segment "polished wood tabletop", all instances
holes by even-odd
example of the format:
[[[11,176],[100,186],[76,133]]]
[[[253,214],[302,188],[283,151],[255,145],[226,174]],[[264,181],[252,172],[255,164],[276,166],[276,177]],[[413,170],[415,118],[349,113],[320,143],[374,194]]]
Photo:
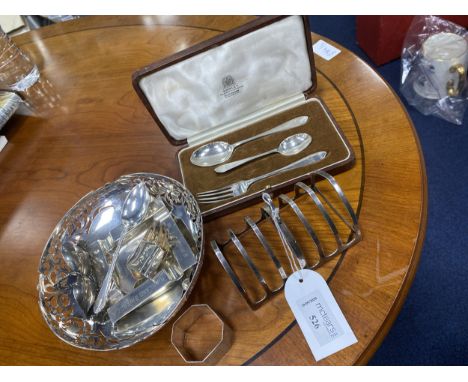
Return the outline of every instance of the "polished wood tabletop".
[[[181,180],[176,157],[179,149],[168,142],[137,96],[131,85],[131,74],[143,66],[249,21],[253,17],[213,16],[181,17],[177,16],[101,17],[84,18],[47,27],[17,36],[14,41],[31,55],[41,70],[40,89],[31,97],[36,112],[15,115],[1,132],[10,141],[0,155],[0,364],[41,365],[134,365],[184,364],[170,344],[170,327],[127,349],[109,352],[94,352],[74,348],[55,337],[42,318],[38,305],[37,288],[39,259],[48,237],[64,213],[85,194],[124,174],[151,171]],[[358,339],[357,343],[319,362],[324,365],[365,364],[378,348],[399,313],[416,272],[426,229],[427,199],[425,168],[418,139],[409,117],[395,93],[376,72],[351,52],[324,37],[312,34],[313,42],[322,39],[341,49],[341,53],[328,62],[316,56],[318,95],[325,101],[353,147],[356,155],[356,163],[352,169],[336,176],[359,216],[363,240],[319,272],[325,276],[336,299]],[[211,279],[225,275],[209,249],[209,239],[224,240],[226,228],[237,225],[245,212],[239,211],[207,223],[205,227],[206,247],[205,260],[198,285],[193,291],[192,302],[209,302],[234,329],[234,344],[219,364],[299,365],[316,363],[281,294],[257,311],[252,311],[239,297],[228,279],[223,284],[227,294],[217,298]]]

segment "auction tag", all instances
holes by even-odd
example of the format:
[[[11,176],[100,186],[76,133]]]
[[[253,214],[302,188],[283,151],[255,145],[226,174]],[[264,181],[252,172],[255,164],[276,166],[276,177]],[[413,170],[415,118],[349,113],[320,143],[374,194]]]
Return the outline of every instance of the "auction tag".
[[[313,44],[313,52],[318,55],[324,59],[328,61],[338,55],[338,54],[342,51],[322,40],[320,40]]]
[[[5,136],[0,136],[0,152],[2,151],[5,146],[6,146],[8,142]]]
[[[351,328],[347,322],[327,284],[321,275],[311,270],[303,269],[304,270],[294,272],[287,280],[285,286],[285,297],[303,333],[316,361],[318,361],[347,347],[357,342],[357,340]]]

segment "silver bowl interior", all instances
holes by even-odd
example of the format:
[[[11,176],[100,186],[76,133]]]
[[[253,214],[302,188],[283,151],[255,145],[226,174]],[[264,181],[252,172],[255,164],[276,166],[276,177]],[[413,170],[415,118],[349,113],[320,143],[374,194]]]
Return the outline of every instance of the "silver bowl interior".
[[[201,213],[194,197],[182,184],[170,178],[155,174],[145,173],[124,175],[115,181],[87,194],[69,210],[55,228],[48,240],[40,260],[38,289],[40,309],[50,329],[62,340],[76,347],[95,350],[109,350],[127,347],[144,339],[161,329],[177,312],[182,306],[191,290],[201,268],[203,256],[203,227]],[[160,197],[169,210],[186,237],[190,236],[191,247],[197,259],[197,263],[185,271],[182,278],[170,286],[164,293],[130,313],[113,325],[106,313],[93,314],[91,306],[98,292],[110,261],[109,254],[122,233],[122,223],[120,217],[120,212],[126,196],[135,185],[144,181],[152,198]],[[127,291],[128,287],[125,282],[127,269],[125,261],[120,261],[126,253],[131,254],[134,249],[134,244],[145,232],[145,225],[152,215],[150,207],[147,216],[130,235],[125,236],[116,267],[117,277],[109,294],[109,300],[119,300]]]

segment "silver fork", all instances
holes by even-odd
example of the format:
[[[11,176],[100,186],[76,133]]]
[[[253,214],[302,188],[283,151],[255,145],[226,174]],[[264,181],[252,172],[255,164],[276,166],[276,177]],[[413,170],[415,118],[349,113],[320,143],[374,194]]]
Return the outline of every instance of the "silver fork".
[[[199,203],[207,204],[210,203],[215,203],[245,194],[252,184],[266,178],[280,174],[284,172],[296,169],[314,164],[324,159],[329,154],[325,151],[318,151],[288,165],[281,168],[248,180],[241,180],[230,185],[213,190],[197,193],[197,198]]]

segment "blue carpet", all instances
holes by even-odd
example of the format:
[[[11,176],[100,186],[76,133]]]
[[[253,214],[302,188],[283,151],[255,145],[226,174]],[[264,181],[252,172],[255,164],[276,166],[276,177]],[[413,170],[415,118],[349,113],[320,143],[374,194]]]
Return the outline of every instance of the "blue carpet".
[[[417,130],[425,158],[428,183],[428,222],[425,242],[418,270],[413,284],[400,314],[384,342],[369,363],[371,365],[468,365],[468,298],[467,294],[468,274],[468,262],[466,256],[468,245],[468,172],[466,168],[468,161],[468,115],[465,115],[463,126],[454,125],[434,117],[424,116],[408,104],[402,99]],[[399,95],[400,59],[377,68],[372,64],[356,43],[354,16],[309,16],[312,30],[329,38],[344,46],[365,60],[384,77]]]

